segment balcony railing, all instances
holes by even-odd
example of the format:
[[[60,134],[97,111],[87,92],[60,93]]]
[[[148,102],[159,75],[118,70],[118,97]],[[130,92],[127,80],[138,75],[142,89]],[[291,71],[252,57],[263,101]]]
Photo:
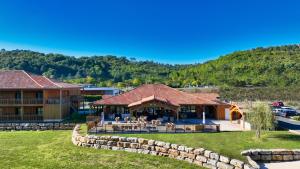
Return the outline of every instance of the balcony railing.
[[[21,99],[0,99],[0,104],[6,104],[4,105],[11,104],[21,104]]]
[[[23,102],[23,104],[43,104],[43,99],[24,99]]]
[[[22,104],[22,103],[21,99],[16,99],[12,98],[14,99],[0,99],[0,105],[18,105]],[[38,99],[32,98],[34,99],[28,98],[24,98],[23,100],[23,104],[27,105],[30,104],[42,104],[44,103],[44,99]],[[60,104],[60,99],[58,98],[50,98],[45,100],[45,104]],[[70,103],[70,99],[66,98],[63,98],[62,100],[62,104]]]
[[[4,105],[15,104],[22,104],[22,103],[21,99],[0,99],[0,104]],[[43,99],[36,99],[27,98],[23,99],[23,104],[43,104]]]
[[[43,116],[41,115],[28,115],[24,114],[23,117],[20,115],[12,115],[15,113],[4,113],[7,115],[0,115],[0,121],[3,122],[10,122],[25,121],[43,121]]]
[[[60,104],[60,99],[58,98],[49,98],[46,100],[46,104]],[[63,98],[62,100],[62,104],[69,103],[70,103],[70,99],[66,98]]]

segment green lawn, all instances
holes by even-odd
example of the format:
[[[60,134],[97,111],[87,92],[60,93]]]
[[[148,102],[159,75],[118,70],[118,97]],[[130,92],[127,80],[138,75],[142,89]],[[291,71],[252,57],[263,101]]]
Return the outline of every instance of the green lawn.
[[[291,134],[286,131],[273,131],[263,132],[262,137],[259,141],[255,137],[255,133],[251,131],[252,132],[231,132],[209,133],[185,134],[155,134],[149,135],[145,134],[137,135],[129,135],[132,136],[141,137],[149,139],[154,139],[174,143],[178,143],[193,147],[202,147],[219,153],[230,157],[240,159],[246,161],[245,157],[240,155],[241,151],[249,149],[258,148],[267,148],[265,149],[274,148],[284,148],[291,149],[300,148],[300,135]]]
[[[45,168],[49,169],[58,168],[56,169],[64,168],[68,168],[72,169],[76,168],[80,169],[103,168],[134,168],[138,169],[142,168],[149,169],[156,168],[169,169],[180,168],[195,169],[200,167],[188,163],[165,157],[161,157],[141,154],[131,153],[121,151],[99,150],[89,148],[77,147],[71,143],[71,131],[23,131],[19,132],[0,132],[0,169],[20,168],[24,169],[37,168]]]
[[[0,132],[0,169],[11,168],[72,168],[199,168],[199,167],[188,163],[164,157],[160,157],[119,151],[103,150],[98,150],[74,146],[71,142],[71,131],[24,131],[20,132]],[[261,141],[255,140],[253,132],[235,132],[213,133],[183,134],[150,134],[152,135],[143,134],[129,135],[133,136],[166,141],[173,143],[183,144],[194,147],[203,147],[231,157],[242,159],[244,158],[239,155],[242,150],[253,148],[300,148],[300,136],[291,134],[285,131],[280,131],[276,132],[265,132]]]

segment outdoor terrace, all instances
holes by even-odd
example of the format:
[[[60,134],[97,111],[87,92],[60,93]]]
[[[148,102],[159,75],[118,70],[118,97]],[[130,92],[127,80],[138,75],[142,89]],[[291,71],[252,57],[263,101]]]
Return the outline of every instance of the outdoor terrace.
[[[88,129],[87,129],[89,133],[97,134],[100,133],[187,133],[210,132],[219,132],[220,130],[220,125],[214,123],[210,120],[206,120],[205,124],[203,124],[202,120],[196,119],[192,119],[188,120],[180,120],[173,123],[171,122],[160,122],[159,120],[145,121],[133,121],[129,122],[121,121],[119,122],[107,121],[102,124],[100,123],[93,125],[93,122],[88,122]]]

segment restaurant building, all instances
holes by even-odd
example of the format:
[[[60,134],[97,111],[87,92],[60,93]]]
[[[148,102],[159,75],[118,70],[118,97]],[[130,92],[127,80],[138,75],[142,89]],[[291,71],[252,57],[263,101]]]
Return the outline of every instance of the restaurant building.
[[[126,117],[135,117],[146,116],[148,121],[155,119],[160,119],[164,121],[172,121],[186,119],[202,119],[204,115],[208,119],[212,119],[225,120],[225,112],[229,112],[230,105],[219,100],[217,94],[213,93],[189,93],[178,90],[162,84],[146,84],[132,90],[116,96],[111,97],[96,101],[93,104],[94,109],[99,113],[104,112],[105,118],[107,120],[112,120],[116,117],[120,117],[122,120]]]

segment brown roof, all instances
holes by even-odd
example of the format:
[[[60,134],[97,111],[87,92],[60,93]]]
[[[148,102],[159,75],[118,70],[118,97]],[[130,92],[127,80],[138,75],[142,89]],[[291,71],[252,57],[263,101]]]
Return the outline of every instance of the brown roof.
[[[107,98],[97,101],[94,102],[95,105],[133,105],[141,103],[149,100],[150,99],[163,101],[173,105],[216,105],[221,104],[208,98],[196,96],[192,94],[180,91],[162,84],[146,84],[132,90],[124,93],[120,95]]]
[[[3,70],[1,71],[0,72],[0,89],[48,89],[69,88],[80,88],[79,86],[71,84],[60,82],[58,82],[52,79],[50,79],[44,76],[40,76],[27,73],[25,71],[21,70]]]
[[[219,95],[218,93],[207,93],[201,92],[199,93],[191,93],[194,95],[201,98],[205,98],[211,100],[218,100],[220,96]]]

